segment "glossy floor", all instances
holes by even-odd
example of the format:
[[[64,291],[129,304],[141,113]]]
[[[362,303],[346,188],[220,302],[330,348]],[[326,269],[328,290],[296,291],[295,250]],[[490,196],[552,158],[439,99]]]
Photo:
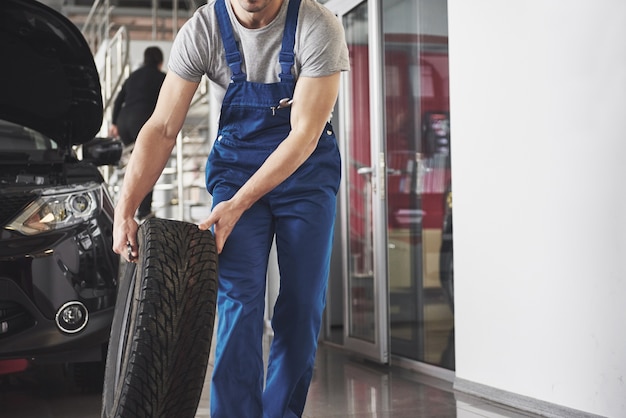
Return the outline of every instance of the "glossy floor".
[[[487,417],[533,417],[533,415],[516,411],[454,392],[451,383],[397,368],[380,366],[354,358],[343,351],[321,345],[319,349],[312,383],[304,416],[308,418],[331,418],[335,417],[350,418],[416,418],[420,417],[437,418],[460,417],[464,418]],[[85,393],[71,387],[65,383],[60,369],[50,367],[43,369],[33,369],[18,375],[0,377],[0,418],[99,418],[101,399],[98,393]],[[196,418],[209,418],[209,379],[207,379]]]

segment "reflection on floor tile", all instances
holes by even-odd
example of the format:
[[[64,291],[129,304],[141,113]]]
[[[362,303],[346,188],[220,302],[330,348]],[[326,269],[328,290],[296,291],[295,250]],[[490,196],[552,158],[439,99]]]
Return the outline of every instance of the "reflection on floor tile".
[[[344,351],[321,344],[317,356],[313,378],[303,418],[520,418],[537,417],[453,391],[452,383],[401,369],[383,366],[359,359]],[[0,418],[100,418],[101,395],[97,393],[83,393],[66,385],[62,372],[51,373],[49,369],[33,369],[21,374],[10,376],[0,376]],[[210,377],[214,360],[211,354],[210,364],[196,418],[210,418]],[[265,336],[264,345],[266,358],[271,337]]]
[[[324,417],[354,417],[418,416],[447,417],[454,416],[454,400],[451,383],[448,392],[421,384],[396,375],[387,368],[352,359],[347,355],[334,349],[321,346],[319,351],[314,375],[304,416],[311,418]]]
[[[303,414],[303,418],[422,418],[527,418],[535,416],[496,405],[489,402],[454,392],[452,383],[397,368],[378,365],[355,357],[344,351],[321,344],[319,348],[313,377],[306,406]],[[210,418],[209,405],[210,367],[196,418]],[[271,337],[266,337],[264,344],[266,358]],[[209,365],[213,364],[212,357]]]
[[[47,365],[33,368],[17,374],[0,376],[0,418],[100,418],[101,393],[86,393],[70,385],[61,366],[53,365]]]

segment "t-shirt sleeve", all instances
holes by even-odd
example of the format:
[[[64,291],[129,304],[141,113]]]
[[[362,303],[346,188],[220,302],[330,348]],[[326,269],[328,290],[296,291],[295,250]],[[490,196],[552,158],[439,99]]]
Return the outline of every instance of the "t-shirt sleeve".
[[[323,8],[321,12],[308,26],[303,34],[302,50],[300,55],[302,60],[299,76],[312,77],[321,77],[330,75],[337,72],[350,70],[349,59],[344,30],[339,20],[327,9]]]
[[[185,23],[179,31],[173,43],[168,62],[168,69],[184,79],[193,82],[200,82],[202,77],[206,72],[209,67],[209,40],[206,20],[202,18],[202,15],[197,11],[192,18]]]

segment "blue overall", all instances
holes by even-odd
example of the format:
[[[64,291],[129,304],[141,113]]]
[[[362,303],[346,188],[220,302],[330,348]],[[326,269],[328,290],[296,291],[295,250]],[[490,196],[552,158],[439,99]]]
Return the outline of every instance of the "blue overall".
[[[340,157],[332,127],[327,124],[313,154],[288,178],[258,201],[242,215],[226,242],[219,259],[218,326],[211,391],[211,418],[300,417],[303,411],[313,369],[318,337],[325,300],[338,187],[340,180]],[[233,74],[222,105],[217,138],[208,159],[206,171],[207,190],[213,195],[213,205],[231,198],[256,171],[290,132],[290,107],[277,107],[282,98],[293,98],[295,83],[291,70],[294,60],[295,36],[300,0],[289,1],[280,57],[280,82],[268,84],[248,82],[241,68],[241,55],[234,37],[224,0],[217,0],[215,8],[228,63]],[[262,342],[264,327],[265,292],[268,257],[275,236],[280,272],[280,289],[272,320],[274,335],[271,345],[264,391]]]

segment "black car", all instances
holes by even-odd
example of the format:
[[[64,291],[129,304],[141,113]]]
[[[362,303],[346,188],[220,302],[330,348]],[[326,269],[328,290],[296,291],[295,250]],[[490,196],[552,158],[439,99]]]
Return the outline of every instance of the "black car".
[[[57,12],[34,0],[0,0],[0,150],[0,362],[48,361],[77,364],[103,364],[116,297],[119,258],[112,250],[113,205],[98,166],[116,164],[121,155],[122,144],[110,139],[94,139],[103,121],[103,105],[98,72],[86,41],[74,24]]]

